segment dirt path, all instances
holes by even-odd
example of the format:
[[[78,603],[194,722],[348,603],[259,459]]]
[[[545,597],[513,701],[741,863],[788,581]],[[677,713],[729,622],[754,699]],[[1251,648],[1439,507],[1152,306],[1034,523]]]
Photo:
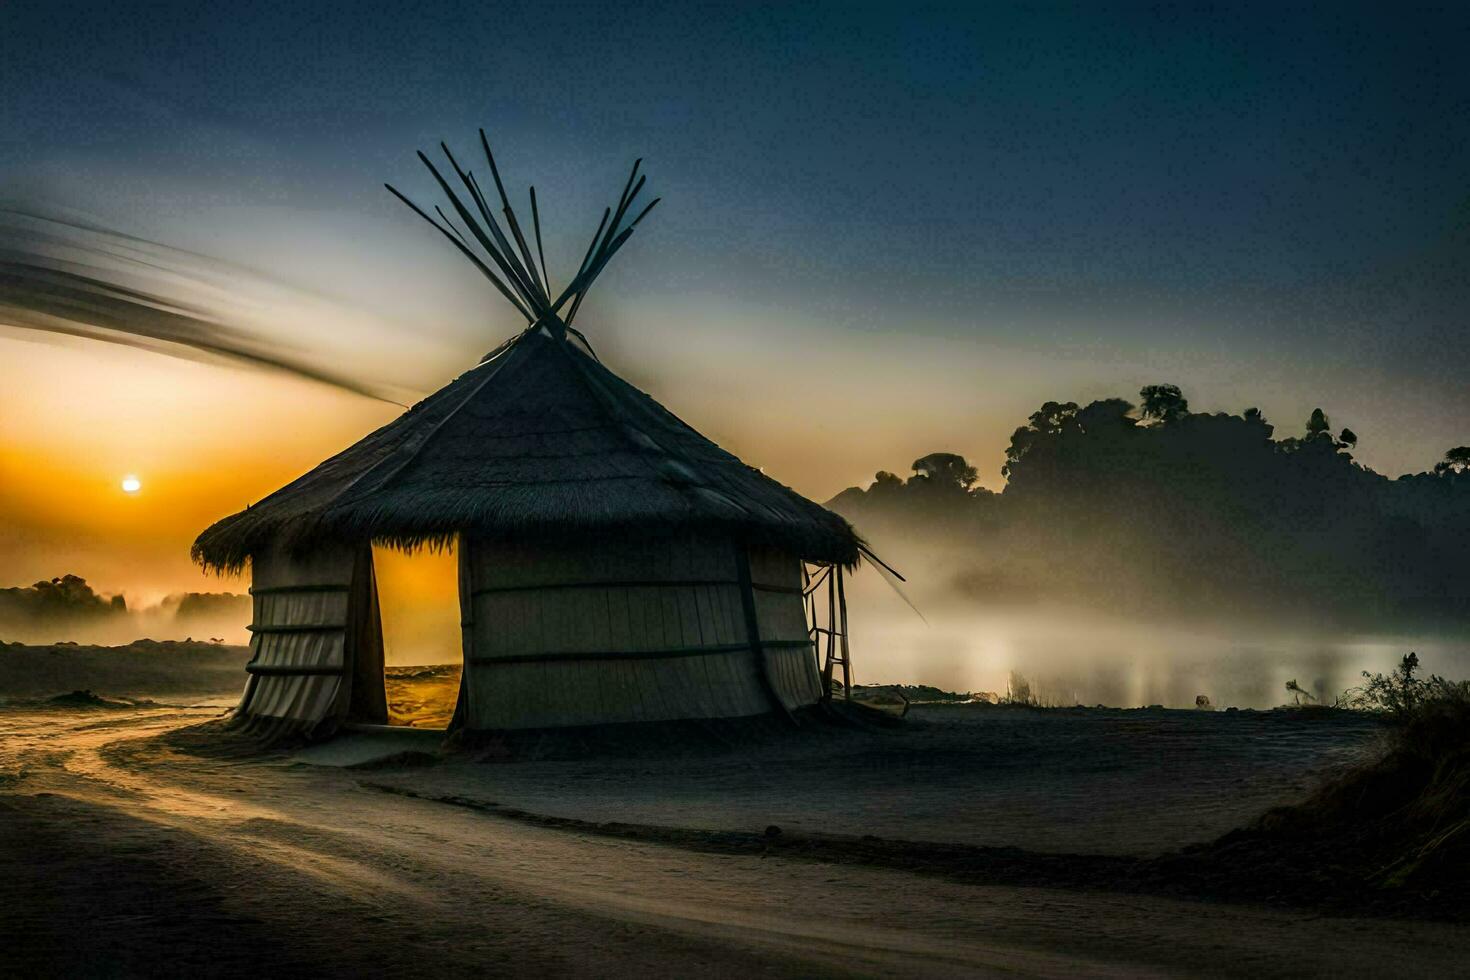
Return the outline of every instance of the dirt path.
[[[1048,889],[963,885],[901,872],[692,851],[568,832],[372,789],[365,774],[303,766],[281,760],[204,759],[179,753],[155,736],[201,721],[210,711],[161,709],[129,712],[0,712],[0,943],[0,974],[83,974],[482,975],[488,972],[610,976],[956,975],[1063,976],[1402,974],[1448,975],[1463,967],[1470,937],[1455,927],[1324,918],[1275,910]]]

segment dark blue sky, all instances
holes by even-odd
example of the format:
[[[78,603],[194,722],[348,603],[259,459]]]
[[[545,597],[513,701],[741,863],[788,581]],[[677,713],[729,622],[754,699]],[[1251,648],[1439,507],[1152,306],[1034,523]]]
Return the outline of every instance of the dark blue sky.
[[[1178,6],[799,5],[568,5],[9,3],[0,15],[0,178],[9,195],[77,206],[135,230],[354,294],[403,318],[422,307],[437,339],[457,351],[488,348],[463,321],[492,298],[381,191],[384,179],[429,196],[411,151],[445,137],[469,150],[476,126],[486,125],[520,186],[534,177],[558,235],[552,250],[570,265],[633,156],[643,155],[665,205],[605,279],[602,316],[620,324],[686,303],[720,311],[722,324],[752,324],[752,344],[773,344],[772,320],[844,347],[847,369],[881,380],[896,351],[965,351],[973,387],[1003,386],[1008,399],[915,415],[911,452],[958,448],[992,469],[1007,432],[1044,398],[1131,394],[1141,382],[1175,380],[1211,410],[1260,403],[1286,433],[1319,403],[1364,436],[1363,459],[1389,472],[1426,468],[1446,446],[1470,441],[1470,58],[1470,7],[1446,13],[1404,4],[1281,11],[1273,4],[1191,13]],[[670,353],[645,373],[655,380],[679,369]],[[994,375],[1020,362],[1033,384]],[[511,321],[498,307],[484,316],[503,334]]]

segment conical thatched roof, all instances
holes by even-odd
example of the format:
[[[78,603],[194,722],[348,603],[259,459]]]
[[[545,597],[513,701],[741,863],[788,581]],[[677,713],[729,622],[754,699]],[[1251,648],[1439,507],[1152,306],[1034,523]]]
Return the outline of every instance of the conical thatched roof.
[[[707,529],[778,547],[810,559],[851,564],[857,560],[860,542],[847,521],[739,461],[563,337],[539,327],[527,330],[499,352],[382,428],[251,507],[208,528],[194,544],[194,559],[213,568],[236,569],[267,542],[281,540],[305,545],[320,539],[368,540],[410,546],[467,532],[496,537]]]
[[[236,569],[266,544],[306,545],[326,539],[379,542],[408,546],[449,539],[462,532],[494,537],[671,531],[704,528],[775,546],[808,559],[854,565],[863,546],[847,521],[747,466],[712,443],[576,345],[586,339],[571,325],[591,284],[659,200],[634,210],[645,180],[636,161],[615,207],[607,208],[576,273],[560,293],[553,292],[545,264],[535,189],[530,188],[532,222],[527,236],[512,206],[483,129],[479,138],[500,204],[501,221],[473,175],[441,144],[450,171],[463,185],[459,193],[425,154],[418,154],[465,230],[437,206],[438,221],[390,185],[388,189],[434,227],[484,275],[529,324],[526,330],[471,370],[397,419],[250,508],[210,527],[194,542],[193,557],[210,568]]]

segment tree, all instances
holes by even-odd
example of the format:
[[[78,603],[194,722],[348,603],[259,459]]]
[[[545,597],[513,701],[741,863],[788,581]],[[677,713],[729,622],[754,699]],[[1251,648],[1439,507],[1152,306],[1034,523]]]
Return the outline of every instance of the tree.
[[[895,474],[887,471],[877,471],[874,482],[869,488],[867,492],[875,498],[880,500],[893,498],[901,493],[904,487],[903,480]]]
[[[1130,428],[1135,424],[1128,414],[1135,408],[1130,402],[1119,398],[1110,398],[1092,402],[1078,412],[1077,417],[1084,432],[1094,433],[1108,429]]]
[[[1060,436],[1064,433],[1080,431],[1079,408],[1076,402],[1061,403],[1048,400],[1040,409],[1029,416],[1027,425],[1018,428],[1014,431],[1006,455],[1007,463],[1001,468],[1002,475],[1009,478],[1012,474],[1016,464],[1029,453],[1048,439]]]
[[[1433,677],[1428,681],[1415,676],[1421,665],[1416,652],[1411,652],[1403,656],[1398,666],[1389,674],[1361,672],[1367,683],[1360,688],[1349,692],[1350,703],[1355,707],[1364,710],[1383,712],[1400,719],[1405,718],[1429,696],[1436,682],[1443,684],[1441,679]]]
[[[1308,458],[1324,458],[1337,455],[1341,450],[1350,449],[1356,441],[1356,435],[1349,429],[1342,429],[1342,438],[1334,438],[1330,430],[1331,426],[1330,419],[1321,408],[1314,408],[1306,423],[1304,436],[1299,439],[1289,438],[1277,443],[1280,450],[1287,453],[1306,453]]]
[[[1054,401],[1048,401],[1028,419],[1029,427],[1036,432],[1048,435],[1055,435],[1078,426],[1077,417],[1079,408],[1076,402],[1059,403]]]
[[[1155,384],[1143,387],[1139,392],[1142,404],[1141,413],[1145,419],[1164,424],[1172,423],[1188,414],[1188,403],[1177,384]]]
[[[1251,431],[1268,440],[1272,437],[1275,428],[1268,422],[1260,409],[1254,406],[1244,410],[1241,417]]]
[[[1328,433],[1330,429],[1330,421],[1321,408],[1315,408],[1306,424],[1306,431],[1308,438],[1314,438]]]
[[[1452,448],[1446,452],[1443,461],[1436,465],[1434,470],[1437,474],[1454,473],[1463,473],[1470,469],[1470,446],[1462,446]]]
[[[902,485],[902,479],[892,472],[880,470],[875,475],[874,489],[879,488],[895,488]]]
[[[978,476],[977,469],[969,464],[964,457],[957,454],[940,452],[932,453],[914,461],[912,467],[915,473],[914,480],[923,480],[936,487],[953,488],[968,492]]]

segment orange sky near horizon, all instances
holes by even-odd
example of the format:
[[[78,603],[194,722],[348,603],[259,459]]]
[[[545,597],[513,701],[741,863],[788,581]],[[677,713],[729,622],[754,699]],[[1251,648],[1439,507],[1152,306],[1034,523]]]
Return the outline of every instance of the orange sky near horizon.
[[[1099,341],[1060,347],[1017,326],[1008,342],[986,341],[930,323],[925,332],[873,332],[821,321],[775,323],[768,309],[687,301],[633,304],[605,297],[596,312],[580,321],[610,366],[727,449],[814,500],[823,500],[883,469],[906,473],[910,460],[932,451],[960,451],[979,467],[981,482],[997,490],[1008,436],[1043,400],[1133,396],[1142,382],[1180,381],[1196,409],[1231,409],[1260,404],[1285,435],[1312,407],[1288,365],[1273,374],[1259,362],[1202,357],[1197,350],[1154,348],[1141,358],[1111,350]],[[272,491],[396,416],[401,408],[286,375],[179,359],[93,341],[0,331],[0,588],[72,573],[137,607],[179,591],[242,591],[247,582],[205,574],[189,560],[189,546],[201,529]],[[429,295],[423,332],[392,335],[367,327],[356,341],[349,324],[332,328],[332,341],[388,379],[426,393],[455,375],[444,363],[469,365],[513,329],[500,310],[478,338],[445,328],[456,317]],[[1365,400],[1353,415],[1329,403],[1335,421],[1358,430],[1370,464],[1374,447],[1391,444],[1392,419],[1374,412],[1371,391],[1359,388]],[[130,473],[142,480],[141,492],[127,495],[119,484]]]
[[[207,525],[265,495],[396,416],[401,408],[281,374],[183,360],[88,340],[51,338],[16,330],[0,334],[0,512],[5,518],[0,545],[0,586],[20,585],[66,573],[80,574],[102,592],[127,594],[131,603],[151,604],[172,591],[242,589],[241,582],[204,575],[187,557],[192,538]],[[1001,445],[1015,415],[996,411],[989,431],[964,432],[986,407],[964,372],[933,357],[913,358],[914,371],[884,369],[896,381],[877,405],[867,392],[874,372],[860,364],[874,352],[855,353],[708,323],[691,324],[680,311],[650,324],[647,336],[599,338],[613,366],[732,451],[807,495],[821,500],[883,468],[898,468],[935,445],[972,452]],[[135,474],[143,485],[135,495],[122,492],[121,480]],[[806,365],[825,360],[828,372],[813,381]],[[849,429],[859,419],[865,433],[859,444]],[[474,350],[465,351],[465,367],[474,364]]]
[[[399,409],[285,377],[181,360],[90,341],[29,343],[17,334],[0,336],[0,389],[5,391],[0,437],[0,513],[5,517],[0,548],[0,585],[20,585],[66,573],[80,574],[101,591],[127,594],[131,604],[151,604],[170,592],[241,590],[241,582],[204,575],[188,558],[192,537],[213,521],[264,495],[321,460],[328,445],[345,444],[394,416]],[[124,493],[120,482],[131,474],[143,484],[137,494]]]

